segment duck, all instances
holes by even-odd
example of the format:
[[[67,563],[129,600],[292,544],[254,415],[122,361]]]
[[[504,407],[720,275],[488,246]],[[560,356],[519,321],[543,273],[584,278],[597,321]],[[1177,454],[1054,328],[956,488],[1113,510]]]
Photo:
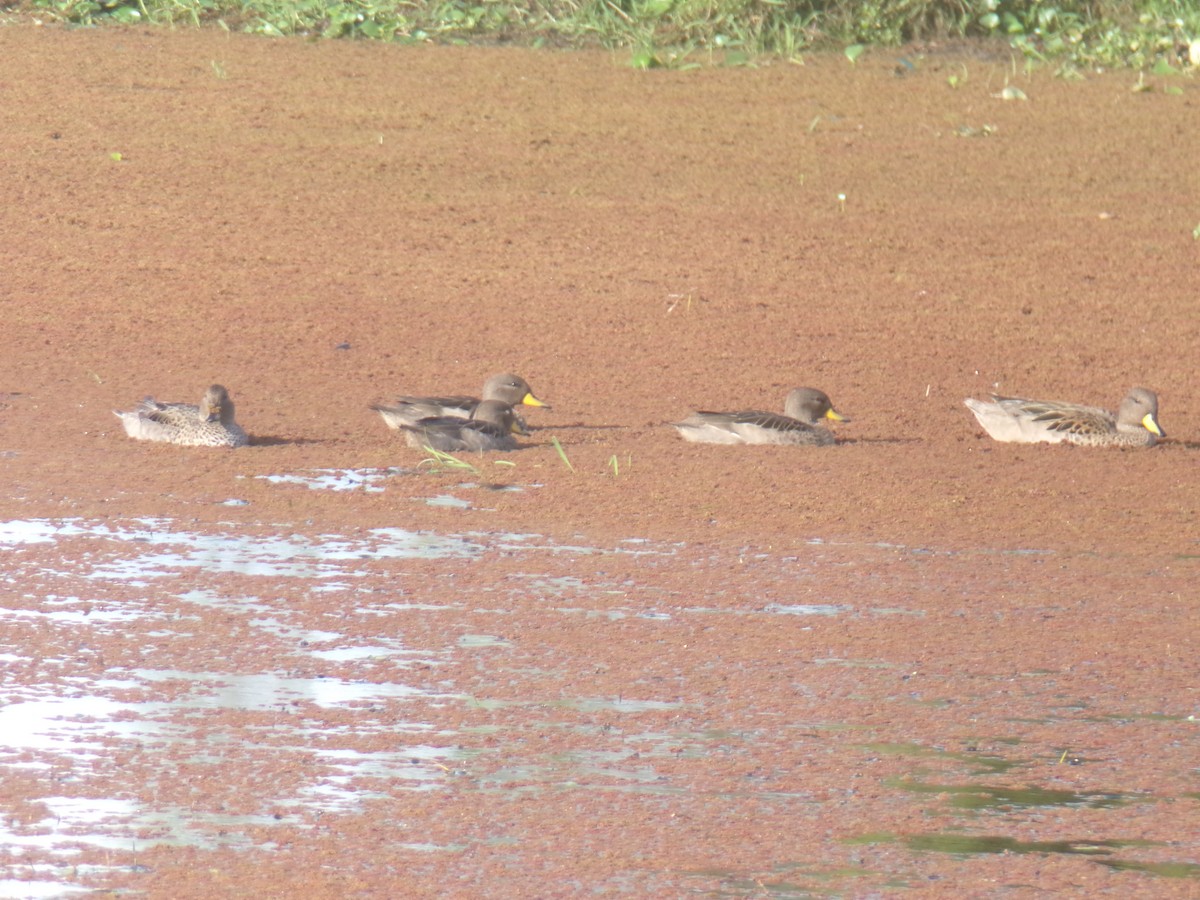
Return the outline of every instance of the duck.
[[[484,384],[481,398],[458,396],[424,397],[406,396],[400,397],[390,404],[372,404],[370,408],[380,413],[385,425],[394,430],[399,430],[428,418],[454,418],[469,419],[482,401],[495,401],[512,406],[523,405],[551,409],[549,405],[535,396],[528,383],[522,377],[509,373],[492,375]]]
[[[478,403],[470,417],[444,416],[426,417],[400,427],[409,446],[421,449],[431,448],[443,452],[472,451],[503,451],[515,449],[517,445],[514,435],[527,435],[528,431],[510,405],[496,400],[485,400]]]
[[[817,425],[823,419],[840,422],[850,422],[849,418],[835,411],[828,395],[818,389],[802,387],[792,390],[786,397],[783,414],[752,410],[733,412],[698,411],[681,421],[673,424],[683,438],[690,442],[726,444],[759,444],[824,446],[835,444],[835,438],[832,432]]]
[[[1158,401],[1156,394],[1147,388],[1134,387],[1122,401],[1115,415],[1107,410],[1080,404],[1057,401],[1044,401],[993,395],[990,402],[967,398],[964,402],[974,415],[979,424],[992,439],[1002,442],[1029,443],[1043,442],[1054,443],[1066,442],[1082,446],[1149,447],[1166,436],[1157,421]]]
[[[121,421],[127,435],[133,439],[163,442],[186,446],[208,446],[239,447],[250,443],[247,434],[234,420],[235,407],[226,388],[219,384],[213,384],[205,392],[199,405],[160,402],[150,397],[144,399],[131,411],[112,411]]]

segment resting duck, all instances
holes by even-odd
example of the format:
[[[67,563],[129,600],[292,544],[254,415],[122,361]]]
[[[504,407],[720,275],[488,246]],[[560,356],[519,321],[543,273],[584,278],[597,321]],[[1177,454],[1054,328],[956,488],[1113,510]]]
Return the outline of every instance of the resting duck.
[[[164,403],[147,396],[133,411],[113,411],[120,420],[128,436],[135,439],[164,442],[188,446],[214,446],[237,447],[248,444],[249,437],[234,420],[234,405],[225,387],[214,383],[206,391],[198,406],[184,403]]]
[[[510,405],[496,400],[480,401],[470,418],[450,416],[427,417],[401,427],[408,445],[417,448],[430,448],[443,452],[512,450],[518,446],[514,434],[524,435],[528,433]]]
[[[993,395],[991,402],[968,398],[964,402],[989,436],[998,441],[1024,443],[1045,442],[1054,443],[1065,442],[1086,446],[1149,447],[1165,435],[1157,421],[1158,400],[1154,392],[1144,388],[1134,388],[1123,400],[1115,416],[1104,409],[1057,401],[1041,401]]]
[[[374,404],[370,407],[379,413],[389,428],[401,429],[426,418],[445,417],[470,418],[473,412],[482,401],[495,401],[512,406],[524,405],[536,407],[551,408],[536,397],[527,382],[519,376],[511,374],[499,374],[491,377],[485,382],[481,398],[462,396],[424,397],[399,396],[392,404]]]
[[[821,419],[843,422],[851,421],[834,409],[828,396],[822,391],[812,388],[798,388],[791,391],[786,398],[783,415],[762,411],[719,412],[699,411],[674,425],[684,439],[692,442],[729,444],[830,445],[835,443],[835,437],[830,431],[817,425]]]

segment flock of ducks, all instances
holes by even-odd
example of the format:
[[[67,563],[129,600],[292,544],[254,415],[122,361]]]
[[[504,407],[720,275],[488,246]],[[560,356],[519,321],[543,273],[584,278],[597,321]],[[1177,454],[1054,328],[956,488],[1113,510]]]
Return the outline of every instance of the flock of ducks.
[[[514,407],[525,406],[549,408],[520,376],[501,373],[486,380],[481,398],[462,396],[428,397],[403,396],[391,403],[371,405],[390,429],[402,432],[408,446],[445,452],[511,450],[517,446],[516,437],[530,433]],[[1135,388],[1125,397],[1115,415],[1105,410],[1078,404],[992,395],[991,401],[964,400],[988,436],[998,441],[1021,443],[1069,443],[1086,446],[1149,447],[1165,435],[1157,421],[1157,396],[1146,388]],[[698,411],[672,426],[689,442],[722,444],[833,445],[836,437],[820,424],[823,420],[846,422],[850,420],[836,411],[826,393],[813,388],[798,388],[788,393],[782,414],[753,410],[730,412]],[[164,403],[147,398],[131,411],[114,411],[130,438],[185,445],[238,447],[250,443],[247,434],[234,420],[234,405],[226,388],[216,383],[207,389],[199,405]]]
[[[524,379],[511,373],[491,376],[485,383],[481,398],[462,396],[434,397],[401,397],[391,404],[373,404],[371,408],[378,411],[388,428],[404,432],[407,445],[420,448],[428,447],[445,452],[499,450],[510,450],[516,447],[515,435],[525,435],[529,433],[524,421],[514,412],[514,406],[522,405],[549,408],[547,404],[538,399]]]

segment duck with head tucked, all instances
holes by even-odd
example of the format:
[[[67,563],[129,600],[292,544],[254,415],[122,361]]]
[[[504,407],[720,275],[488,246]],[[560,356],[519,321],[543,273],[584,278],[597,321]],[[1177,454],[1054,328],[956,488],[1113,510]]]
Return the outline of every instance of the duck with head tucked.
[[[818,425],[821,420],[844,422],[851,421],[834,409],[829,397],[823,392],[814,388],[796,388],[787,395],[783,414],[754,410],[731,412],[698,411],[674,425],[684,439],[691,442],[726,444],[756,444],[825,446],[835,444],[835,438],[832,432]]]
[[[133,411],[113,411],[121,421],[128,436],[135,439],[163,442],[186,446],[210,446],[239,447],[248,444],[249,437],[234,420],[234,405],[225,387],[214,383],[207,389],[198,406],[184,403],[164,403],[147,396]]]
[[[379,413],[387,426],[392,429],[398,430],[414,424],[422,419],[440,417],[470,418],[482,401],[497,401],[512,407],[523,405],[550,409],[549,405],[537,398],[526,381],[519,376],[506,373],[492,376],[485,382],[481,398],[466,396],[435,396],[431,397],[409,396],[399,397],[391,404],[374,404],[370,407]]]
[[[514,435],[528,435],[522,421],[508,404],[495,400],[484,400],[476,406],[470,418],[451,416],[427,417],[401,427],[408,445],[420,449],[430,448],[443,452],[474,451],[506,451],[518,447]]]
[[[1148,447],[1165,435],[1157,421],[1158,403],[1156,394],[1147,388],[1133,388],[1122,402],[1115,416],[1107,410],[1079,404],[1057,401],[1042,401],[993,395],[991,402],[968,398],[964,402],[990,437],[1001,442],[1029,443],[1042,442],[1056,443],[1065,442],[1083,446]]]

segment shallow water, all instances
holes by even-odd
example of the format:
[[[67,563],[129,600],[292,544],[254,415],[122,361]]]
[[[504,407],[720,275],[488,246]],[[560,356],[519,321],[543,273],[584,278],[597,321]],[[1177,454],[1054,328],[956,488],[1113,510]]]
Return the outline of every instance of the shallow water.
[[[883,545],[835,545],[813,540],[806,555],[742,554],[730,560],[709,549],[663,572],[691,548],[634,539],[603,547],[510,533],[437,534],[382,527],[354,535],[294,532],[266,526],[195,531],[167,519],[89,521],[67,519],[0,522],[0,550],[7,560],[0,615],[6,702],[0,709],[0,764],[25,786],[24,813],[10,817],[0,837],[24,856],[0,870],[15,879],[45,867],[39,884],[20,896],[56,896],[55,867],[75,866],[89,847],[120,854],[114,865],[135,866],[137,852],[162,845],[272,853],[272,832],[308,831],[321,816],[353,816],[402,792],[571,791],[701,801],[707,796],[757,803],[811,805],[811,788],[795,778],[809,763],[775,764],[775,759],[836,757],[879,772],[876,789],[897,808],[937,804],[953,815],[988,816],[982,835],[994,836],[1034,804],[1087,809],[1155,801],[1113,789],[1010,788],[995,779],[1032,770],[1035,752],[1012,736],[1041,724],[1009,722],[1006,734],[991,733],[988,754],[891,741],[893,720],[985,709],[993,683],[1007,684],[1009,673],[985,674],[975,692],[951,697],[902,647],[832,643],[829,628],[898,617],[924,624],[937,597],[970,607],[973,597],[1020,583],[1039,554],[953,554]],[[679,764],[745,768],[746,777],[697,794]],[[748,666],[778,668],[778,694],[741,696],[741,672]],[[909,835],[878,838],[914,853],[974,845]],[[806,717],[807,697],[843,695],[844,720]],[[1060,700],[1051,724],[1099,721],[1106,711]],[[412,841],[413,852],[461,852],[467,843]],[[629,633],[646,649],[634,665],[619,654]],[[1029,673],[1025,686],[1037,690],[1050,676]],[[734,656],[733,636],[756,656]],[[530,735],[555,736],[539,750]],[[976,558],[991,560],[981,576]]]
[[[427,711],[449,703],[486,705],[465,694],[407,684],[402,675],[411,665],[433,670],[449,655],[511,647],[501,635],[463,632],[448,645],[411,647],[400,637],[377,632],[349,634],[332,626],[347,613],[317,615],[322,627],[278,595],[281,578],[289,595],[385,591],[388,573],[364,571],[367,563],[477,559],[490,549],[482,539],[375,528],[363,537],[237,532],[196,533],[158,519],[117,522],[18,520],[0,523],[0,544],[9,556],[4,621],[34,626],[41,638],[36,657],[11,628],[2,654],[11,670],[72,671],[69,677],[43,677],[33,686],[10,686],[6,705],[0,709],[0,758],[8,768],[68,771],[82,797],[36,797],[46,816],[10,830],[5,843],[67,858],[78,843],[111,849],[176,844],[212,847],[214,825],[228,836],[220,842],[238,844],[238,828],[289,825],[307,811],[350,813],[373,795],[372,783],[423,789],[446,777],[460,751],[411,743],[386,752],[359,750],[330,740],[341,734],[351,745],[374,732],[424,734],[433,729]],[[293,811],[283,817],[221,815],[129,798],[114,800],[86,786],[102,777],[113,749],[131,741],[179,747],[184,756],[200,753],[207,740],[197,725],[208,714],[264,715],[276,752],[302,753],[315,762],[313,781],[296,785],[290,796],[272,796],[272,805]],[[115,636],[171,645],[196,634],[213,618],[238,621],[256,645],[267,644],[313,674],[143,666],[84,666],[67,659],[79,642]],[[491,535],[496,547],[591,553],[598,548],[560,548],[535,535]],[[655,704],[587,698],[570,704],[633,713]],[[453,608],[460,604],[391,602],[386,613],[410,615]],[[352,713],[353,729],[320,722],[322,709]],[[399,723],[392,715],[371,725],[376,712],[393,706],[412,709],[411,718]],[[265,582],[273,587],[259,595],[245,589]],[[191,575],[206,576],[204,587],[193,586]],[[578,579],[562,582],[577,591],[585,587]],[[325,665],[351,673],[337,678]]]
[[[279,475],[261,475],[256,477],[274,484],[304,486],[311,490],[326,490],[339,492],[360,490],[369,493],[382,493],[385,489],[383,482],[400,475],[412,474],[410,470],[395,468],[385,469],[316,469],[303,473],[291,473]]]

